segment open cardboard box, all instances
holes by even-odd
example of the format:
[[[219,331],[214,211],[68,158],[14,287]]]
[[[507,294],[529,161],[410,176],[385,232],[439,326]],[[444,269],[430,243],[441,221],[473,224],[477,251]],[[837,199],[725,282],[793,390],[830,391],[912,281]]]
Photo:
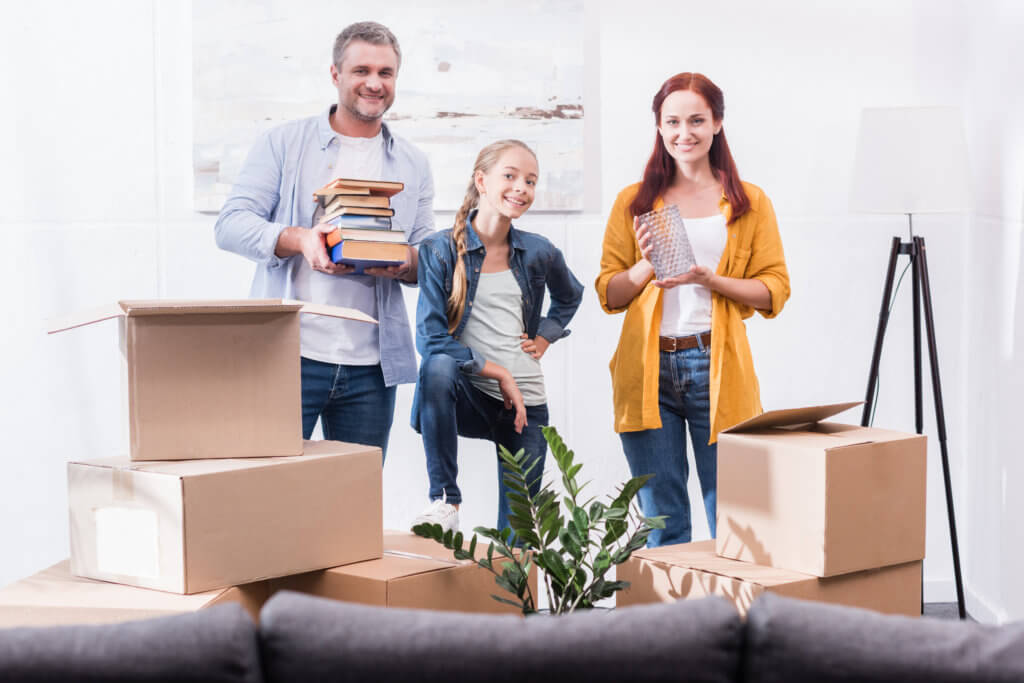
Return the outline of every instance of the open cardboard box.
[[[178,593],[190,594],[381,557],[382,547],[382,454],[378,447],[329,441],[308,441],[301,457],[224,459],[135,463],[123,457],[68,463],[68,492],[72,573],[80,576]]]
[[[870,609],[884,613],[920,616],[922,561],[916,561],[825,578],[719,557],[714,550],[714,540],[637,550],[627,562],[617,567],[617,579],[630,582],[630,587],[617,594],[617,606],[623,606],[698,598],[714,595],[724,597],[733,603],[741,614],[745,614],[755,599],[766,591],[789,597]]]
[[[375,323],[374,319],[356,310],[285,300],[151,301],[123,301],[54,321],[50,334],[116,318],[119,322],[119,330],[128,448],[131,460],[170,460],[298,455],[302,453],[300,341],[300,312]]]
[[[496,583],[491,573],[472,562],[455,560],[451,551],[433,540],[421,538],[409,532],[385,530],[383,539],[384,553],[382,558],[305,574],[276,579],[272,583],[272,591],[291,590],[342,601],[381,606],[469,612],[519,613],[515,607],[498,602],[491,595],[512,599]],[[538,589],[536,568],[531,566],[530,587],[536,599]],[[477,548],[480,554],[487,552],[485,543]],[[499,566],[502,560],[496,556],[494,565]]]
[[[0,628],[14,627],[114,623],[191,612],[224,603],[238,602],[257,620],[260,609],[269,596],[270,584],[265,581],[190,595],[181,595],[78,577],[71,574],[69,561],[65,560],[45,570],[0,589]]]
[[[859,404],[848,403],[768,412],[721,432],[718,442],[717,528],[716,549],[721,556],[823,577],[920,560],[925,556],[926,437],[919,435],[822,421]]]

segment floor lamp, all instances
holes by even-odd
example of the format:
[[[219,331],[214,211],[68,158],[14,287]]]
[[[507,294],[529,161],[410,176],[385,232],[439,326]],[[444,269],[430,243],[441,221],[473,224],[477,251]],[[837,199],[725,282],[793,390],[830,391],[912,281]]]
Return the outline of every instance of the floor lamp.
[[[856,212],[907,215],[910,240],[904,242],[898,235],[892,240],[861,425],[868,426],[874,410],[882,345],[888,321],[897,260],[900,255],[909,256],[913,290],[913,345],[916,431],[923,434],[923,406],[921,340],[921,308],[923,304],[938,436],[944,480],[959,615],[962,620],[966,615],[952,493],[931,294],[924,238],[913,234],[914,214],[962,212],[968,208],[968,165],[963,127],[958,109],[949,107],[865,108],[861,117],[851,195],[851,210]]]

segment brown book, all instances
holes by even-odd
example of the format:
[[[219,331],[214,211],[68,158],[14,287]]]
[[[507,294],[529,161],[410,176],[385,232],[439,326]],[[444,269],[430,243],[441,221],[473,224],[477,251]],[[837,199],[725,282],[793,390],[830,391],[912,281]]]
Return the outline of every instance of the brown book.
[[[388,197],[382,196],[370,196],[338,195],[325,204],[325,212],[332,212],[342,207],[361,208],[380,208],[385,209],[390,207],[390,201]]]
[[[394,243],[401,244],[407,244],[404,232],[399,230],[384,230],[349,228],[339,228],[326,235],[326,243],[329,248],[344,240]]]
[[[404,243],[378,242],[354,240],[343,240],[328,249],[332,262],[356,266],[357,270],[361,272],[365,267],[382,267],[400,265],[408,259],[408,245]]]
[[[369,194],[375,196],[391,197],[404,189],[404,184],[400,182],[351,179],[344,179],[340,178],[332,181],[314,192],[314,197],[323,197],[337,195],[344,195],[361,194],[364,189]]]

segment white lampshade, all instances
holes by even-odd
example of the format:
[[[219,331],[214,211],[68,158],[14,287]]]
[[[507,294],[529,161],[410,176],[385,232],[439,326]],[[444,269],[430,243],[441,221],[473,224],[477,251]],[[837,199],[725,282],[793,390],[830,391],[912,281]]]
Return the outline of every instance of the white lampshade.
[[[964,130],[959,110],[954,107],[900,107],[896,108],[867,108],[862,111],[856,153],[850,203],[851,211],[869,213],[936,213],[965,211],[969,206],[968,163]]]

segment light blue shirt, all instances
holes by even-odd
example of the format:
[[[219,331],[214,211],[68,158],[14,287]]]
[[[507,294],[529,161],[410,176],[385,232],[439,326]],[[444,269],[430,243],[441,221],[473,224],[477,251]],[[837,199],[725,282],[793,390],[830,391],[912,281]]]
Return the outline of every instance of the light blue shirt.
[[[331,167],[338,157],[338,134],[330,127],[330,117],[337,105],[333,105],[321,115],[286,123],[262,134],[254,144],[233,188],[220,213],[214,229],[217,246],[255,261],[257,265],[250,293],[252,298],[295,298],[295,276],[303,255],[279,259],[274,253],[281,232],[288,226],[311,226],[315,206],[312,193],[332,178]],[[384,125],[384,158],[382,178],[403,182],[405,189],[391,198],[394,227],[403,230],[409,243],[417,245],[433,233],[433,182],[426,155],[407,141],[395,135]],[[390,278],[376,278],[375,288],[382,374],[387,386],[416,381],[417,373],[410,326],[399,282]],[[314,303],[335,304],[331,301],[318,301]]]

